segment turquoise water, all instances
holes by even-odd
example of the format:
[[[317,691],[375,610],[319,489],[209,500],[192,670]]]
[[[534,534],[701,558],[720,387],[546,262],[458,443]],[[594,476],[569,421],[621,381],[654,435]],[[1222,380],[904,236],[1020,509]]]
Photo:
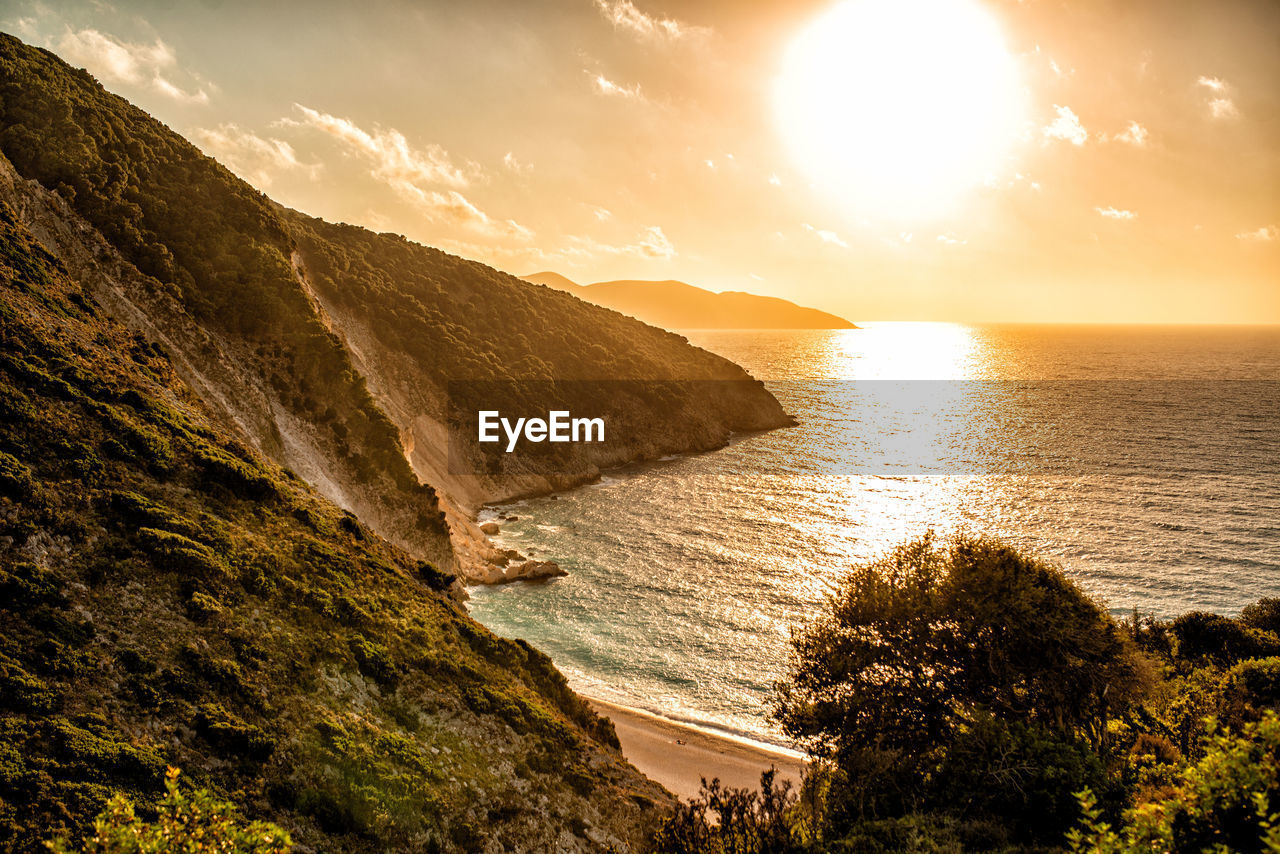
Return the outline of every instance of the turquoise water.
[[[766,716],[772,683],[785,673],[790,629],[815,615],[843,569],[927,530],[992,532],[1051,559],[1119,613],[1135,608],[1165,616],[1196,608],[1231,613],[1263,595],[1280,596],[1280,328],[971,327],[948,324],[874,324],[850,331],[703,331],[686,333],[692,342],[737,361],[770,386],[800,427],[740,437],[718,452],[633,466],[569,493],[488,509],[483,518],[514,514],[496,539],[532,557],[556,560],[571,574],[544,584],[472,589],[471,613],[499,634],[526,639],[551,655],[579,691],[769,741],[779,737]]]

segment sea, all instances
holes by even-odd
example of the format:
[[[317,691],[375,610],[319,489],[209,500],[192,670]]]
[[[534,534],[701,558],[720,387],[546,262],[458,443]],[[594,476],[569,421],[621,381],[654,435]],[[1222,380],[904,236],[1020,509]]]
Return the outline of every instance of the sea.
[[[927,532],[991,534],[1054,563],[1119,617],[1138,612],[1165,618],[1196,609],[1231,615],[1261,597],[1280,596],[1280,327],[977,325],[885,322],[850,330],[682,330],[692,343],[739,363],[768,386],[799,426],[735,437],[722,450],[631,465],[569,492],[484,509],[481,519],[501,519],[498,543],[559,564],[570,574],[545,583],[471,588],[470,612],[499,635],[526,640],[547,653],[581,693],[732,735],[775,744],[785,743],[768,716],[775,683],[787,673],[791,632],[821,614],[839,578],[851,567]]]

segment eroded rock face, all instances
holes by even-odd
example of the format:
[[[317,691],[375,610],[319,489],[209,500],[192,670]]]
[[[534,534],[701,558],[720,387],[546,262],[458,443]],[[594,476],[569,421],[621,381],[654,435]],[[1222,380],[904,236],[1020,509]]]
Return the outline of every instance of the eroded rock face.
[[[0,154],[0,200],[13,208],[22,223],[65,267],[70,276],[121,324],[163,347],[175,370],[214,416],[263,455],[292,471],[335,504],[354,513],[382,537],[449,572],[460,572],[441,503],[431,491],[403,481],[413,476],[405,471],[399,481],[386,466],[369,464],[362,470],[350,462],[358,449],[335,437],[334,425],[298,414],[272,380],[284,369],[252,341],[195,317],[180,300],[140,272],[98,231],[57,194],[21,176],[7,158]],[[296,269],[298,289],[310,291],[305,277]],[[332,324],[312,298],[311,303],[327,326]]]

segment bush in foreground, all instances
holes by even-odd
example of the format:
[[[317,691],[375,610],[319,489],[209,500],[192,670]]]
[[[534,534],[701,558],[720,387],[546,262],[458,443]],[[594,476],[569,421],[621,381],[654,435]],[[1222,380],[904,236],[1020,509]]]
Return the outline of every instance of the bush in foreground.
[[[1215,731],[1207,738],[1203,759],[1182,772],[1171,797],[1140,802],[1126,812],[1115,827],[1104,820],[1092,792],[1086,790],[1078,796],[1085,815],[1081,828],[1070,834],[1071,850],[1080,854],[1137,854],[1141,852],[1280,852],[1280,717],[1269,710],[1259,722],[1248,724],[1238,733]]]
[[[794,634],[790,677],[780,684],[776,715],[784,730],[837,772],[828,797],[828,822],[835,830],[868,819],[904,815],[922,804],[990,819],[1024,839],[1066,832],[1078,816],[1072,792],[1103,785],[1103,769],[1097,755],[1105,750],[1109,718],[1127,710],[1149,682],[1148,666],[1120,625],[1054,567],[986,538],[957,537],[943,546],[927,536],[855,569],[842,581],[824,616]]]
[[[293,844],[288,833],[275,825],[259,821],[244,823],[233,804],[218,800],[205,789],[186,794],[179,790],[177,769],[169,767],[166,777],[166,796],[159,802],[157,818],[152,822],[143,821],[136,815],[134,805],[121,794],[113,797],[95,821],[92,835],[79,847],[72,847],[65,838],[48,843],[49,849],[56,854],[212,854],[288,854]]]
[[[789,782],[774,787],[775,771],[771,769],[762,774],[760,791],[722,787],[718,778],[709,783],[703,777],[699,796],[687,803],[680,803],[655,836],[653,850],[654,854],[771,854],[798,854],[812,849],[802,841],[804,836],[795,820],[797,801]]]

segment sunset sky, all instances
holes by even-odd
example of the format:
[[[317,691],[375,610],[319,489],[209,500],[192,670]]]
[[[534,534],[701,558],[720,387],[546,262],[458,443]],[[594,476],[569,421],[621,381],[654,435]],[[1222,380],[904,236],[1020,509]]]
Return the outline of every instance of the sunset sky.
[[[280,202],[318,216],[400,234],[520,274],[551,269],[583,283],[615,278],[680,279],[703,287],[778,295],[858,320],[1280,322],[1280,4],[1270,0],[1086,2],[946,0],[772,0],[681,2],[634,0],[307,3],[9,2],[0,13],[2,29],[53,51],[147,110]]]

